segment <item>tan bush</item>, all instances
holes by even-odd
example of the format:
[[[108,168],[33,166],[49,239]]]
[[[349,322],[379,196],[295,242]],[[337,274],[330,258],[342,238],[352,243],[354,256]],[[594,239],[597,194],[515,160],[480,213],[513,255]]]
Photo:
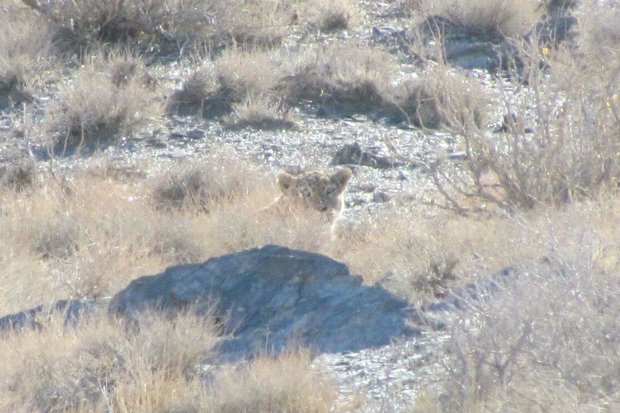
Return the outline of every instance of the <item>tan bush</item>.
[[[164,176],[158,179],[153,192],[153,200],[156,207],[165,209],[174,208],[186,208],[201,209],[207,212],[216,204],[226,203],[243,197],[264,183],[264,177],[256,169],[243,167],[237,162],[220,153],[221,157],[217,155],[208,160],[177,165]]]
[[[515,93],[528,97],[519,104],[514,104],[505,93],[496,99],[511,116],[507,116],[507,127],[505,131],[492,134],[472,121],[452,117],[451,128],[462,140],[466,161],[456,165],[458,171],[449,171],[455,165],[448,162],[438,162],[428,167],[429,174],[447,201],[446,205],[462,212],[469,207],[460,202],[463,198],[477,201],[484,205],[494,205],[509,210],[521,208],[528,209],[541,204],[558,205],[587,197],[594,197],[615,184],[619,173],[620,161],[616,136],[620,124],[618,114],[617,70],[613,68],[615,60],[597,61],[595,56],[585,64],[578,63],[573,53],[560,50],[546,60],[550,67],[550,77],[539,66],[539,62],[544,60],[541,52],[533,46],[524,51],[528,86],[518,85]],[[528,132],[523,124],[530,120],[532,126]],[[446,105],[442,110],[452,110],[452,106]]]
[[[219,37],[226,43],[232,42],[232,44],[252,46],[274,46],[279,44],[287,31],[287,25],[291,23],[294,15],[294,11],[290,3],[280,0],[262,0],[258,1],[252,0],[224,0],[214,2],[216,25]]]
[[[389,103],[390,110],[397,117],[403,117],[409,122],[423,128],[430,128],[450,127],[455,123],[460,124],[472,122],[479,126],[485,125],[487,116],[489,101],[487,94],[479,84],[474,81],[456,73],[450,73],[446,67],[438,67],[425,72],[417,79],[405,82],[399,85],[391,91],[392,96]]]
[[[384,94],[390,83],[392,75],[396,72],[394,58],[388,53],[382,49],[348,45],[332,45],[318,49],[310,50],[301,55],[298,60],[291,65],[291,74],[286,78],[288,89],[287,96],[288,102],[299,102],[305,100],[310,100],[318,102],[344,110],[361,111],[382,110],[385,105]]]
[[[218,95],[218,85],[214,69],[211,65],[205,65],[192,73],[182,84],[181,89],[177,90],[171,95],[167,105],[167,112],[178,112],[196,113],[205,116],[216,116],[230,112],[230,102],[227,97]]]
[[[135,411],[122,409],[128,406],[139,406],[148,411],[161,406],[176,406],[201,394],[195,382],[197,370],[219,340],[213,319],[208,316],[198,316],[188,312],[172,317],[166,317],[156,314],[146,314],[139,318],[140,330],[131,330],[112,320],[104,312],[82,320],[72,330],[64,327],[60,316],[49,321],[42,320],[42,330],[24,332],[4,337],[0,344],[2,351],[2,376],[4,380],[0,383],[0,407],[7,411],[69,411],[76,412],[99,411]],[[163,379],[182,394],[166,393],[148,395],[144,393],[145,385],[150,389]]]
[[[41,13],[54,26],[61,30],[65,39],[71,44],[83,47],[97,42],[106,43],[116,43],[130,40],[141,43],[158,43],[166,45],[194,40],[205,40],[213,30],[210,20],[212,2],[193,0],[162,0],[103,2],[92,0],[77,1],[67,0],[21,0],[26,4]]]
[[[461,317],[454,326],[448,348],[452,360],[448,364],[448,373],[444,396],[444,409],[451,411],[521,411],[530,409],[556,412],[571,411],[593,411],[620,406],[620,391],[617,337],[618,324],[617,319],[619,286],[616,277],[592,272],[586,262],[564,262],[542,265],[511,285],[488,302],[479,302],[472,306],[471,311]]]
[[[53,32],[44,20],[31,11],[12,5],[0,8],[0,108],[11,104],[15,104],[32,99],[34,91],[33,87],[44,71],[52,66],[52,57],[53,51],[52,42]]]
[[[226,120],[227,126],[235,128],[240,128],[248,126],[258,129],[270,129],[291,128],[295,127],[295,123],[293,122],[291,112],[283,108],[284,102],[278,102],[277,98],[263,95],[257,96],[249,96],[240,103],[233,104],[232,109],[232,113]]]
[[[539,5],[539,0],[442,0],[438,1],[428,0],[422,0],[419,7],[426,16],[438,15],[445,17],[465,32],[473,36],[478,36],[486,38],[497,38],[512,37],[525,34],[533,27],[539,17],[538,9]]]
[[[223,52],[214,65],[208,64],[194,72],[183,84],[182,88],[173,94],[169,102],[169,110],[196,111],[204,116],[218,116],[231,113],[234,104],[238,111],[244,106],[248,106],[252,100],[265,104],[265,99],[275,100],[279,94],[278,90],[284,72],[282,66],[283,56],[277,53],[259,50],[248,51],[237,48],[233,48]],[[267,110],[272,109],[269,103]]]
[[[230,413],[244,411],[251,411],[259,413],[266,413],[275,411],[282,412],[319,413],[332,411],[336,396],[333,386],[329,381],[309,368],[310,359],[308,354],[304,352],[289,352],[276,359],[271,359],[264,357],[257,359],[247,366],[218,376],[210,392],[210,405],[214,412],[223,413]]]
[[[321,0],[317,2],[308,2],[307,8],[306,12],[310,15],[309,19],[312,26],[326,32],[340,30],[344,30],[350,28],[355,22],[358,12],[349,1],[325,0]]]
[[[161,105],[157,100],[156,92],[149,83],[144,71],[144,66],[139,57],[121,53],[109,53],[108,55],[100,54],[89,59],[78,71],[73,81],[63,89],[57,102],[48,109],[44,122],[47,128],[54,136],[52,144],[55,151],[63,153],[68,149],[75,149],[79,151],[82,147],[95,147],[116,142],[124,135],[132,132],[161,111]]]

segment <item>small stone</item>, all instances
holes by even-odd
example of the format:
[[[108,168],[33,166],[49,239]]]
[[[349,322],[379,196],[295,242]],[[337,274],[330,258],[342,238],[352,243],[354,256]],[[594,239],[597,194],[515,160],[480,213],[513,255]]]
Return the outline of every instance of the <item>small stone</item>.
[[[388,194],[382,191],[378,191],[373,194],[373,202],[379,203],[383,203],[388,202],[391,200],[391,196]]]

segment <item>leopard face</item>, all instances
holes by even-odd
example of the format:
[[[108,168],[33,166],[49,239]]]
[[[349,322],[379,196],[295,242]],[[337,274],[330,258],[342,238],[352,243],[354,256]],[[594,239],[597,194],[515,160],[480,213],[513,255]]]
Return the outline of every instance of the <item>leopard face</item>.
[[[293,175],[286,173],[281,173],[278,177],[278,184],[283,194],[286,199],[294,202],[299,203],[323,213],[326,213],[330,215],[337,214],[342,210],[344,204],[342,196],[351,177],[352,173],[350,169],[346,168],[341,168],[333,174],[315,171],[304,172],[297,175]]]

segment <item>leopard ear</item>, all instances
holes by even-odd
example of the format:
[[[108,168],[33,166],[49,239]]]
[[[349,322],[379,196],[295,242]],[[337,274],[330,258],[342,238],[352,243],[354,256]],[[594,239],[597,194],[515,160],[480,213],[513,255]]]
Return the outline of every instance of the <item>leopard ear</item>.
[[[287,190],[296,183],[297,179],[296,177],[292,175],[285,172],[281,172],[277,177],[277,182],[279,186],[282,191],[286,191]]]
[[[352,175],[352,171],[348,168],[344,167],[337,170],[335,174],[332,177],[333,180],[339,184],[343,186],[347,184],[347,183],[350,179]]]

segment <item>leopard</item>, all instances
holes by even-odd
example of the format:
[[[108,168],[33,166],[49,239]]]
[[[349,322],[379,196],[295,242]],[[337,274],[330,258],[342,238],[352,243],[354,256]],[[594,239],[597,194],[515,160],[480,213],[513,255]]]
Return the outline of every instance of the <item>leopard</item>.
[[[344,194],[353,172],[348,168],[343,167],[332,173],[316,170],[300,172],[296,174],[285,172],[280,173],[277,177],[277,184],[282,194],[271,204],[290,211],[295,211],[301,208],[310,209],[320,213],[324,221],[330,224],[333,233],[337,222],[341,217],[344,206]]]

